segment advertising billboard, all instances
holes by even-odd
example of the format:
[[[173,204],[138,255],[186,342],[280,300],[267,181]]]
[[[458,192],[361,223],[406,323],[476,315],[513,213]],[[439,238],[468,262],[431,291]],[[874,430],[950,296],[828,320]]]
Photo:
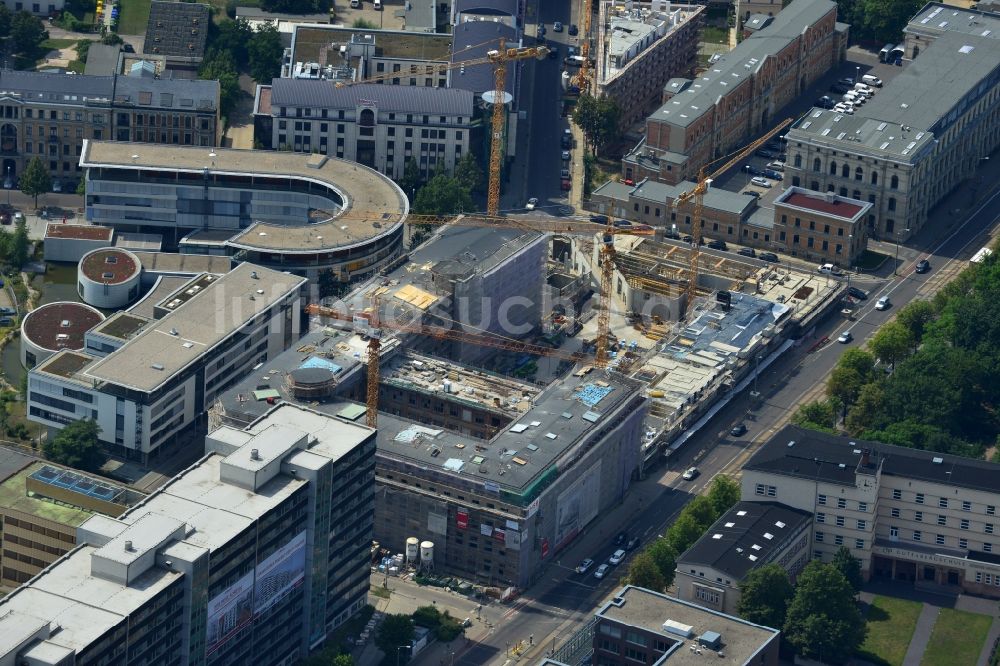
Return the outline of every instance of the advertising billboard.
[[[302,531],[260,563],[256,569],[256,583],[254,587],[254,595],[255,599],[254,614],[259,615],[279,601],[290,591],[302,583],[305,572],[305,556],[306,532]]]
[[[597,515],[600,495],[601,471],[601,463],[599,459],[595,464],[577,479],[558,496],[557,505],[555,547],[558,551],[571,540]]]
[[[220,647],[232,636],[251,621],[253,617],[252,606],[252,596],[254,588],[254,575],[251,571],[208,602],[207,610],[206,653],[211,654]]]

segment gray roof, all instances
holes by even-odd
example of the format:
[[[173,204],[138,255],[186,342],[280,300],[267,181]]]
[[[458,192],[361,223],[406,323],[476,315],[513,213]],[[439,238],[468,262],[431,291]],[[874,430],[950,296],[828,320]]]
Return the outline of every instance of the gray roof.
[[[454,42],[451,63],[484,58],[489,50],[498,48],[500,38],[512,43],[517,40],[517,30],[503,23],[495,23],[491,21],[471,21],[460,23],[454,27]],[[469,90],[477,94],[494,89],[494,70],[490,64],[482,64],[459,69],[453,69],[450,74],[450,84],[452,88]],[[509,66],[506,81],[506,91],[513,93],[513,68]]]
[[[117,73],[117,69],[121,50],[121,45],[106,45],[98,43],[92,43],[87,53],[87,58],[84,75],[94,75],[109,76]]]
[[[772,16],[761,14],[753,14],[743,24],[744,29],[752,31],[760,30],[770,24],[773,19]]]
[[[186,111],[215,111],[218,105],[219,93],[219,81],[184,79],[153,79],[142,77],[116,76],[114,97],[116,105],[128,104],[140,107]]]
[[[187,2],[153,0],[151,3],[143,50],[150,54],[187,58],[201,59],[204,55],[210,21],[210,5]]]
[[[910,20],[904,29],[904,33],[909,33],[934,37],[947,32],[955,32],[971,35],[980,35],[988,29],[995,38],[1000,31],[1000,14],[982,10],[989,9],[987,2],[978,2],[978,9],[967,9],[938,2],[929,2]]]
[[[692,86],[665,103],[650,116],[650,120],[659,120],[679,126],[686,126],[711,109],[718,100],[728,94],[735,86],[751,77],[762,67],[763,61],[784,49],[806,29],[831,11],[836,11],[836,4],[831,0],[795,0],[778,14],[768,26],[756,32],[722,57],[693,82]]]
[[[601,185],[593,192],[593,196],[602,196],[627,202],[631,198],[664,204],[675,199],[678,195],[693,190],[697,184],[686,180],[676,185],[672,185],[645,179],[634,186],[630,186],[618,181],[610,181]],[[711,188],[704,194],[704,206],[711,209],[742,215],[755,204],[752,197],[718,188]]]
[[[330,82],[321,80],[293,79],[274,79],[272,83],[271,103],[273,112],[279,107],[299,107],[355,110],[365,100],[372,102],[382,112],[455,116],[471,116],[473,112],[473,96],[470,91],[421,86],[406,86],[371,84],[360,84],[338,88]]]
[[[498,15],[517,16],[518,12],[518,0],[455,0],[455,14],[466,13],[488,15],[493,14]]]
[[[0,72],[0,93],[5,92],[20,93],[27,101],[40,102],[48,104],[64,102],[77,105],[89,99],[102,98],[110,101],[114,88],[114,76],[96,76],[57,74],[10,70],[5,69]]]
[[[690,548],[677,558],[679,570],[691,564],[699,564],[716,570],[731,577],[733,584],[737,584],[752,570],[768,563],[790,544],[792,539],[802,528],[811,524],[812,517],[811,513],[774,502],[744,502],[738,503],[717,520]],[[705,582],[709,584],[716,582],[706,578]]]
[[[37,458],[23,454],[15,450],[5,447],[0,447],[0,482],[4,481],[28,465],[37,460]]]
[[[397,15],[402,15],[406,30],[423,32],[428,31],[434,31],[437,26],[437,3],[429,1],[412,1],[410,2],[405,2],[403,10],[397,10]]]
[[[323,13],[309,14],[295,14],[275,12],[269,12],[257,7],[245,7],[241,6],[236,8],[236,14],[237,18],[242,18],[258,20],[276,20],[274,19],[293,21],[299,23],[310,21],[324,23],[330,22],[330,14]]]

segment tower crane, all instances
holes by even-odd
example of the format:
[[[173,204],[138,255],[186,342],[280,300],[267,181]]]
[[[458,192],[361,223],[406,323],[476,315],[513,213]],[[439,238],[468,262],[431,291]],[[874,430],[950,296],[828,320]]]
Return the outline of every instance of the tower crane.
[[[592,23],[592,0],[581,0],[581,8],[582,30],[580,36],[580,54],[582,58],[581,66],[575,78],[574,83],[582,93],[589,91],[587,87],[590,77],[590,47]]]
[[[752,153],[791,123],[793,119],[785,119],[768,132],[735,153],[719,168],[710,175],[706,175],[706,168],[726,157],[720,158],[704,165],[699,169],[697,182],[694,188],[678,195],[672,202],[673,208],[694,201],[691,235],[692,239],[692,247],[689,257],[689,272],[685,303],[685,311],[690,308],[696,294],[702,233],[701,224],[705,194],[711,181],[727,171]]]
[[[505,150],[505,119],[506,71],[508,62],[532,59],[544,60],[550,51],[544,46],[507,48],[505,39],[500,39],[497,48],[488,51],[486,57],[432,65],[436,73],[477,65],[488,64],[493,66],[494,74],[493,106],[491,120],[491,135],[488,177],[487,215],[497,216],[499,211],[500,180]],[[356,81],[336,82],[335,87],[342,87],[365,83],[375,83],[399,77],[398,71]]]

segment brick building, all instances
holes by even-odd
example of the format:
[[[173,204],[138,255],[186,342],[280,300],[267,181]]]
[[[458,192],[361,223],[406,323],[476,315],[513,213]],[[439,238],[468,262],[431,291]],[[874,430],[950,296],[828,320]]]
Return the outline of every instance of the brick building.
[[[832,192],[820,193],[792,186],[774,200],[774,236],[780,251],[790,255],[849,267],[864,252],[867,245],[867,230],[864,220],[872,204],[867,202],[840,196]]]

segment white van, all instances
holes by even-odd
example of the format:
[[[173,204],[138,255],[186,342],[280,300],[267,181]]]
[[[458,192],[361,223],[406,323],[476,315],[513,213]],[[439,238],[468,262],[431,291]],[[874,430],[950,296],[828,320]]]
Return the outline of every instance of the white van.
[[[861,77],[861,81],[866,84],[871,86],[880,88],[883,84],[882,80],[873,75],[867,74]]]
[[[383,9],[383,5],[382,0],[373,0],[373,7],[375,10],[379,10],[379,11]]]
[[[854,90],[864,94],[870,96],[874,94],[874,90],[865,83],[861,82],[855,83]]]
[[[356,9],[361,8],[362,5],[361,0],[350,0],[350,7]]]

